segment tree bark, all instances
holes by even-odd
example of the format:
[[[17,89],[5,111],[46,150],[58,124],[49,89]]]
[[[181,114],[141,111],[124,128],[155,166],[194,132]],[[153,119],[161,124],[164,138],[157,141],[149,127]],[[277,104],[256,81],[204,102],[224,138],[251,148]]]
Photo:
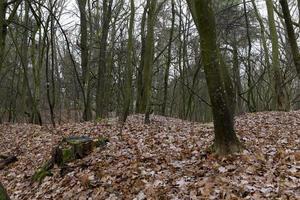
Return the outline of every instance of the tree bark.
[[[125,86],[125,99],[123,111],[122,116],[121,122],[125,123],[128,115],[129,115],[130,107],[132,100],[132,83],[133,63],[133,50],[134,52],[133,45],[133,41],[134,25],[135,9],[135,5],[134,0],[130,0],[131,13],[130,17],[128,35],[127,54],[126,72],[125,77],[126,75]]]
[[[166,115],[166,109],[168,97],[168,88],[169,74],[169,70],[171,65],[172,57],[172,42],[174,33],[175,19],[175,4],[174,0],[171,1],[172,11],[172,19],[170,33],[169,41],[168,46],[168,55],[166,67],[164,74],[164,87],[163,96],[162,111],[162,115]]]
[[[139,66],[137,70],[137,92],[136,109],[136,113],[143,113],[144,111],[144,102],[142,102],[142,97],[144,94],[144,89],[143,85],[144,83],[143,79],[143,75],[145,59],[146,40],[145,27],[146,27],[147,13],[149,5],[147,0],[147,4],[145,8],[142,16],[141,25],[141,45],[140,62]]]
[[[102,30],[100,42],[99,67],[98,65],[98,82],[97,86],[96,103],[96,117],[98,117],[102,118],[107,116],[108,114],[108,104],[109,98],[107,95],[107,90],[110,88],[107,88],[107,81],[109,74],[107,73],[107,69],[106,62],[108,41],[109,26],[111,18],[112,12],[112,8],[113,0],[104,0],[103,3],[103,12],[102,27],[101,25]]]
[[[6,0],[0,0],[0,73],[3,67],[4,62],[5,46],[6,37],[7,33],[7,29],[6,18],[5,19],[6,13],[6,9],[7,5],[6,4]]]
[[[148,0],[149,8],[148,12],[147,27],[146,45],[145,52],[145,58],[143,70],[143,74],[144,82],[143,87],[144,92],[141,101],[142,101],[144,106],[141,111],[146,113],[145,114],[145,124],[150,123],[150,121],[149,117],[151,109],[151,105],[152,75],[153,62],[154,52],[154,27],[156,16],[155,17],[155,12],[157,4],[157,0]]]
[[[300,56],[296,38],[293,26],[289,9],[288,4],[286,0],[281,0],[278,2],[280,2],[282,9],[282,10],[284,17],[286,28],[287,33],[289,41],[291,48],[292,53],[294,62],[296,69],[298,77],[299,79],[300,77]]]
[[[273,86],[271,87],[273,87],[272,92],[273,90],[272,110],[278,110],[282,111],[285,110],[286,101],[286,95],[282,87],[283,87],[282,75],[280,70],[279,51],[278,37],[276,29],[274,16],[273,5],[272,0],[266,0],[267,9],[268,15],[268,19],[270,32],[272,47],[272,74],[273,76],[271,81]]]
[[[87,0],[78,0],[78,4],[80,15],[80,35],[81,33],[80,40],[81,58],[82,78],[82,82],[84,90],[83,98],[84,104],[83,119],[84,121],[88,121],[92,119],[92,114],[90,98],[90,91],[89,85],[90,87],[89,80],[89,73],[88,58],[89,54],[88,43],[88,38],[87,21],[86,8]]]
[[[221,67],[219,63],[219,59],[217,43],[217,39],[215,23],[215,18],[214,13],[212,9],[212,2],[209,0],[195,0],[194,3],[197,19],[193,19],[198,21],[200,38],[201,51],[206,79],[208,87],[209,95],[211,100],[213,116],[215,137],[213,147],[216,154],[221,155],[225,155],[237,152],[241,150],[241,145],[235,133],[233,115],[234,111],[230,110],[230,106],[226,99],[226,91],[222,82],[221,71]]]

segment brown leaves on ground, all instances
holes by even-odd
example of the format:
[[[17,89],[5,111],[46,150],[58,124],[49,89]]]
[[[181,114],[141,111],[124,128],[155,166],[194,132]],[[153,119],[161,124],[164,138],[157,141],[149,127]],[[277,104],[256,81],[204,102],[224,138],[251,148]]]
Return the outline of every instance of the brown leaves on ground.
[[[222,158],[206,153],[207,148],[212,144],[213,134],[213,128],[211,124],[194,123],[171,118],[153,116],[151,125],[144,125],[142,116],[131,116],[121,134],[116,122],[106,121],[98,123],[65,124],[55,129],[25,124],[5,124],[0,126],[0,151],[4,154],[18,156],[18,162],[12,164],[0,171],[0,180],[7,189],[12,199],[124,199],[133,199],[137,200],[148,199],[300,199],[300,167],[299,163],[300,125],[300,111],[288,113],[276,112],[249,114],[239,117],[236,121],[236,129],[240,139],[247,148],[240,154]],[[110,141],[104,149],[97,149],[91,154],[83,159],[70,163],[71,170],[62,178],[58,168],[53,168],[53,177],[46,177],[41,184],[31,182],[31,177],[36,169],[44,163],[50,157],[52,146],[68,135],[86,135],[94,137],[103,136],[108,137]]]

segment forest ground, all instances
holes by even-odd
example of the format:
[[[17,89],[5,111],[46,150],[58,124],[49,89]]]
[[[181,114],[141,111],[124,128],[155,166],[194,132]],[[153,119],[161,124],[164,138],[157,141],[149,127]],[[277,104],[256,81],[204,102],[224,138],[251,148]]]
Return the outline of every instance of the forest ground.
[[[208,147],[212,144],[213,134],[213,125],[196,123],[158,116],[153,116],[151,125],[144,125],[142,115],[130,116],[121,134],[116,121],[112,120],[104,120],[98,123],[93,122],[64,124],[54,129],[46,126],[40,126],[25,124],[6,124],[0,125],[0,150],[1,154],[17,155],[18,161],[0,170],[0,180],[7,189],[12,200],[27,199],[81,199],[134,199],[138,200],[145,199],[300,199],[300,111],[291,112],[268,112],[242,115],[236,119],[235,127],[240,139],[244,144],[246,148],[242,153],[227,157],[218,157],[208,152]],[[40,184],[31,182],[31,178],[36,169],[50,158],[52,148],[63,138],[69,135],[87,135],[93,137],[104,136],[109,139],[109,143],[103,148],[96,149],[89,155],[81,160],[77,160],[69,164],[73,168],[62,178],[57,167],[52,170],[53,176],[45,178]]]

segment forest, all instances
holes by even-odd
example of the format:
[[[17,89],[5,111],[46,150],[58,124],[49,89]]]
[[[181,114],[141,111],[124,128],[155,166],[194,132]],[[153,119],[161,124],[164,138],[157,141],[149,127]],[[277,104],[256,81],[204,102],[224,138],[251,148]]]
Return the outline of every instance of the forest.
[[[299,51],[300,21],[300,0],[0,0],[0,200],[37,199],[138,199],[300,199],[300,55]]]

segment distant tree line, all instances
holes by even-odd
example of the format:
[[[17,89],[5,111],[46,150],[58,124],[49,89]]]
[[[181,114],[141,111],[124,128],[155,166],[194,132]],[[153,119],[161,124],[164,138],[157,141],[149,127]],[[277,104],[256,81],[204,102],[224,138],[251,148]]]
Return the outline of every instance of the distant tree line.
[[[299,0],[259,1],[231,0],[221,1],[189,0],[185,1],[175,0],[103,0],[99,1],[85,0],[70,1],[66,0],[0,0],[0,121],[7,122],[53,123],[53,125],[69,121],[86,121],[110,117],[114,112],[124,123],[129,114],[136,113],[145,114],[145,122],[150,123],[150,113],[196,121],[212,121],[225,106],[231,119],[231,125],[234,116],[247,112],[268,111],[272,110],[285,111],[300,108],[299,99],[300,55],[297,41],[299,34]],[[210,7],[208,11],[202,9],[206,6]],[[213,95],[219,96],[215,102]]]

